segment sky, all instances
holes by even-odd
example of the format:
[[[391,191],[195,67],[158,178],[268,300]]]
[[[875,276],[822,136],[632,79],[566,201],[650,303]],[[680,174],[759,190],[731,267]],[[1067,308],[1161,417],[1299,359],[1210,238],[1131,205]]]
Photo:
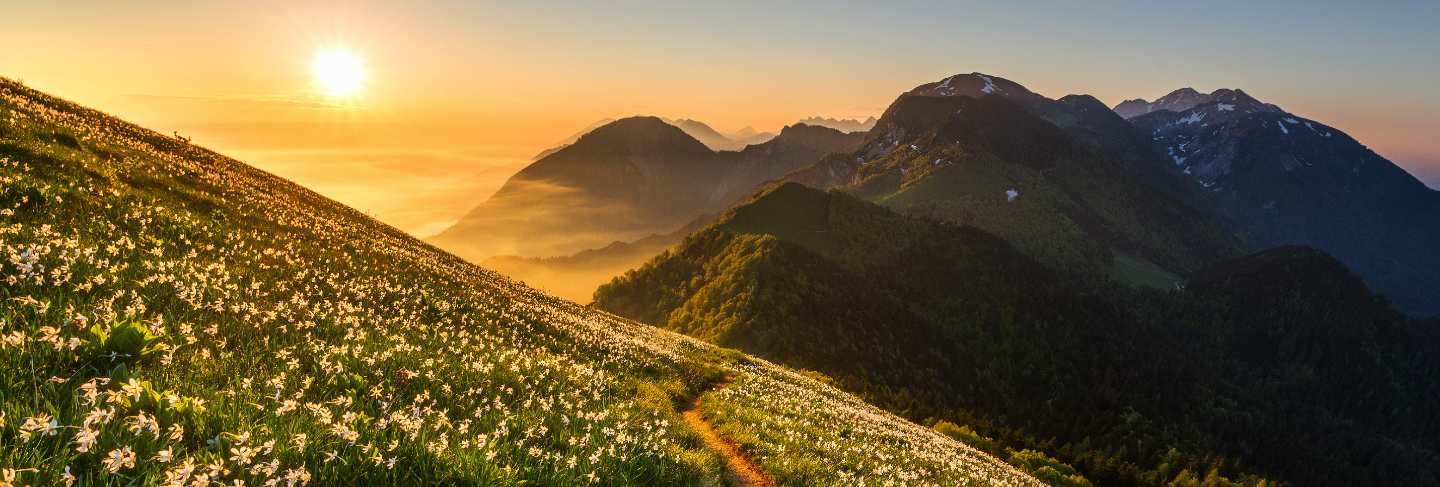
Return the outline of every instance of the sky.
[[[640,114],[700,119],[725,132],[748,126],[772,131],[806,116],[859,117],[878,115],[901,91],[957,73],[982,72],[1005,77],[1050,97],[1086,92],[1110,104],[1136,97],[1153,99],[1177,88],[1238,88],[1296,114],[1337,126],[1430,184],[1440,188],[1440,82],[1440,2],[1387,2],[1384,6],[1321,2],[694,2],[304,2],[89,2],[0,0],[0,75],[166,133],[179,132],[200,144],[298,182],[421,237],[440,231],[488,196],[534,155],[597,120]],[[359,91],[336,97],[317,82],[313,64],[318,52],[350,52],[364,67]]]

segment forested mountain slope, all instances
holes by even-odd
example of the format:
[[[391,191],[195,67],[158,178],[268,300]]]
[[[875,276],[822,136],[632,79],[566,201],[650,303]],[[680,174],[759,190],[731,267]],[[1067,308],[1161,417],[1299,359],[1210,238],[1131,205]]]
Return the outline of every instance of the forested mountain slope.
[[[792,183],[765,190],[669,251],[596,291],[595,306],[785,363],[830,374],[842,386],[916,420],[939,419],[971,427],[995,441],[968,434],[973,443],[1014,459],[1025,449],[1041,450],[1076,466],[1088,479],[1103,485],[1156,485],[1223,476],[1252,486],[1270,478],[1308,485],[1347,485],[1393,481],[1424,486],[1439,482],[1434,431],[1440,362],[1430,352],[1438,343],[1435,323],[1410,320],[1392,310],[1338,263],[1318,251],[1283,249],[1215,264],[1179,283],[1185,290],[1148,290],[1091,281],[1051,269],[987,231],[897,214],[841,192],[824,192]],[[1302,256],[1285,266],[1271,263],[1291,252]]]

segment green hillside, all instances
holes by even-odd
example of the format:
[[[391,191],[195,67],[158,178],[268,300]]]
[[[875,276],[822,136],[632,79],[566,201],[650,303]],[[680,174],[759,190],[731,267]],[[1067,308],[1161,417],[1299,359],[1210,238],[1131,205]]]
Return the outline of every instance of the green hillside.
[[[1173,384],[1173,388],[1156,392],[1178,400],[1184,395],[1187,367],[1155,368],[1151,359],[1169,350],[1154,332],[1116,315],[1105,303],[1084,296],[1080,287],[986,232],[904,216],[840,192],[825,192],[788,182],[762,193],[663,255],[597,290],[594,304],[603,309],[833,377],[842,386],[917,420],[941,418],[966,424],[985,424],[993,434],[1008,426],[1011,446],[1047,448],[1042,442],[1029,442],[1022,437],[1080,430],[1098,432],[1118,427],[1119,418],[1104,412],[1115,404],[1133,404],[1150,414],[1163,415],[1122,383]]]
[[[1116,277],[1130,284],[1169,287],[1175,279],[1166,279],[1166,273],[1185,273],[1241,253],[1240,241],[1215,220],[1187,205],[1182,197],[1156,191],[1180,176],[1136,170],[1146,148],[1124,137],[1135,131],[1102,105],[1084,102],[1090,98],[1069,97],[1064,101],[1049,100],[1009,81],[978,74],[952,77],[955,82],[982,80],[1008,85],[1000,94],[935,91],[928,84],[900,96],[888,107],[862,147],[848,154],[830,156],[786,179],[819,188],[843,190],[904,214],[975,227],[1006,239],[1019,250],[1056,269],[1097,280]]]
[[[789,182],[762,193],[652,261],[598,289],[595,306],[790,365],[828,374],[842,387],[917,421],[941,421],[947,431],[1058,483],[1035,466],[1046,454],[1074,466],[1079,474],[1099,485],[1267,485],[1275,479],[1306,485],[1356,485],[1401,478],[1407,486],[1438,483],[1433,401],[1440,365],[1428,352],[1437,342],[1436,324],[1404,319],[1331,258],[1286,259],[1268,253],[1225,262],[1199,271],[1182,291],[1103,285],[1052,270],[989,232],[902,215],[838,191],[824,192]],[[1156,272],[1131,263],[1133,275]]]
[[[0,465],[6,482],[35,485],[215,484],[717,485],[723,463],[677,415],[675,407],[698,395],[701,413],[779,483],[787,485],[1038,485],[1034,479],[957,441],[879,410],[809,377],[759,360],[553,298],[461,261],[308,190],[203,149],[0,79],[0,333]]]

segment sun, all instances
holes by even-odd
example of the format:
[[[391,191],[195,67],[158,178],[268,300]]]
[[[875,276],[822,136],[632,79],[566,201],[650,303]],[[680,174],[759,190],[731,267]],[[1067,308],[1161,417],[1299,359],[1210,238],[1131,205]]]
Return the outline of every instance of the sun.
[[[352,52],[341,48],[330,48],[316,51],[311,62],[311,67],[316,85],[328,95],[334,97],[345,97],[355,94],[362,88],[366,78],[365,65],[361,58]]]

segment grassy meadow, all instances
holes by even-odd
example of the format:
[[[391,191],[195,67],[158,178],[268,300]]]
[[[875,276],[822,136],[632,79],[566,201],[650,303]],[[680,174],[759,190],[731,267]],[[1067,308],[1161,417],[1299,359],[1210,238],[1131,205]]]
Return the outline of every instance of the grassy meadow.
[[[722,462],[679,419],[674,404],[701,394],[702,412],[784,485],[1038,485],[1015,468],[927,428],[900,420],[801,373],[548,296],[450,256],[313,192],[172,136],[158,134],[0,79],[0,485],[327,485],[340,484],[567,485],[720,485]]]

